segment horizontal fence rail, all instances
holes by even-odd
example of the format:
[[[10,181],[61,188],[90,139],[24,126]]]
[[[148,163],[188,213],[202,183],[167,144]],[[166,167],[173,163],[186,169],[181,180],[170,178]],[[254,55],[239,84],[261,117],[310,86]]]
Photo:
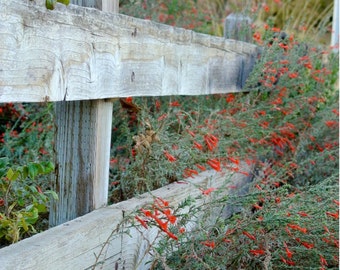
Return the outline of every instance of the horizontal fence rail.
[[[111,206],[99,209],[66,223],[53,228],[7,247],[0,249],[0,263],[1,269],[31,269],[40,270],[81,269],[149,269],[146,262],[150,260],[151,256],[144,256],[147,244],[143,238],[150,239],[155,238],[156,230],[147,231],[143,236],[137,231],[130,228],[130,236],[123,233],[124,227],[128,227],[132,224],[122,224],[123,219],[135,211],[153,202],[153,197],[159,197],[168,201],[175,207],[190,196],[194,199],[203,193],[199,188],[205,189],[213,187],[225,191],[220,194],[227,195],[230,191],[234,192],[247,186],[247,176],[241,173],[219,172],[209,170],[204,172],[193,178],[189,178],[186,182],[174,183],[159,189]],[[196,207],[202,206],[205,201],[202,199],[195,202]],[[244,167],[243,171],[249,171],[249,167]],[[109,235],[118,228],[117,232],[110,236]],[[99,256],[96,267],[96,256]],[[103,247],[103,253],[99,253]]]
[[[8,0],[0,0],[0,102],[27,102],[84,100],[134,96],[195,95],[234,92],[241,89],[257,57],[257,47],[247,43],[196,33],[192,31],[173,27],[118,14],[112,14],[86,7],[57,5],[56,10],[47,10],[31,1]]]

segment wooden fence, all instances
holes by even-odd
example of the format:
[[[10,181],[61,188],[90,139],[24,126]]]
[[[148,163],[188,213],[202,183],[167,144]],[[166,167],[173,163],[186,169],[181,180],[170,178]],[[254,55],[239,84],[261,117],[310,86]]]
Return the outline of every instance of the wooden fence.
[[[156,228],[146,230],[143,235],[136,230],[130,228],[129,235],[124,233],[124,229],[132,224],[124,224],[122,220],[144,206],[153,202],[153,196],[164,198],[170,202],[175,207],[190,196],[197,199],[202,193],[197,187],[207,188],[213,187],[223,189],[227,191],[246,186],[245,175],[240,173],[232,174],[227,172],[223,173],[218,173],[214,171],[206,171],[185,184],[181,183],[174,183],[154,191],[149,194],[145,194],[117,204],[95,210],[90,213],[55,227],[5,248],[0,249],[0,269],[28,269],[43,270],[48,269],[52,270],[69,269],[149,269],[150,265],[146,263],[151,259],[147,251],[147,246],[156,235]],[[195,202],[197,208],[206,201],[202,199]]]
[[[0,0],[0,102],[56,102],[56,189],[60,198],[52,204],[50,220],[52,226],[60,225],[45,232],[0,250],[0,269],[85,269],[93,267],[94,259],[112,231],[121,221],[124,214],[129,213],[151,200],[150,196],[143,196],[105,208],[107,196],[112,115],[112,98],[132,96],[194,95],[236,92],[241,90],[258,54],[257,47],[247,43],[206,35],[113,13],[117,11],[118,1],[76,1],[103,9],[103,11],[92,8],[58,4],[55,10],[46,10],[44,1]],[[102,260],[106,269],[134,269],[141,250],[138,235],[131,239],[120,235],[120,239],[109,244]],[[184,188],[173,184],[154,192],[154,195],[167,198],[175,203],[198,191],[189,185]],[[212,177],[208,172],[199,176],[195,181],[204,188],[208,179],[215,188],[220,186],[226,176],[216,175]]]

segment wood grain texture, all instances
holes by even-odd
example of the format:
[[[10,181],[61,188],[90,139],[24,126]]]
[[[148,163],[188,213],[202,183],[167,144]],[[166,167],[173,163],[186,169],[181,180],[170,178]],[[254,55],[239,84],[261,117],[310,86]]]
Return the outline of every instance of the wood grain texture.
[[[55,107],[56,115],[55,119],[56,133],[55,141],[56,159],[56,167],[55,186],[54,190],[58,193],[59,199],[52,203],[50,213],[50,225],[53,226],[61,224],[103,206],[107,203],[110,152],[112,116],[112,103],[104,100],[96,100],[94,101],[61,101],[56,103]]]
[[[33,1],[19,0],[0,0],[0,102],[21,102],[101,99],[118,97],[135,96],[190,95],[221,93],[239,91],[243,85],[257,56],[257,48],[250,44],[197,33],[119,14],[112,14],[91,8],[85,8],[73,5],[65,6],[59,3],[55,10],[49,10]]]
[[[61,101],[56,103],[55,108],[55,124],[56,128],[55,145],[56,163],[55,186],[54,190],[58,192],[59,200],[53,201],[51,205],[49,222],[51,226],[55,226],[83,215],[93,210],[106,205],[108,197],[109,175],[109,168],[112,119],[112,109],[113,105],[111,101],[103,99],[96,100],[70,101]],[[108,10],[108,1],[118,7],[118,0],[106,0],[104,8]],[[93,5],[92,1],[81,1],[83,5]],[[72,0],[73,3],[78,3],[78,0]]]
[[[218,173],[214,171],[206,171],[193,178],[188,179],[188,184],[174,183],[154,191],[114,205],[96,210],[88,214],[12,245],[4,248],[0,249],[0,263],[1,269],[11,270],[16,269],[54,270],[67,269],[92,269],[95,262],[95,254],[98,255],[101,248],[112,232],[120,223],[119,228],[105,247],[96,269],[150,269],[146,263],[151,257],[146,253],[147,243],[143,238],[140,233],[132,228],[129,235],[121,233],[130,226],[130,223],[120,224],[125,216],[132,215],[134,211],[153,202],[153,196],[164,198],[170,202],[174,207],[190,196],[194,199],[201,194],[199,187],[204,189],[212,187],[224,189],[227,195],[230,189],[245,177],[243,174],[233,174],[229,172]],[[148,230],[142,235],[151,241],[157,232],[156,230]],[[195,205],[199,206],[206,202],[207,198],[195,200]]]

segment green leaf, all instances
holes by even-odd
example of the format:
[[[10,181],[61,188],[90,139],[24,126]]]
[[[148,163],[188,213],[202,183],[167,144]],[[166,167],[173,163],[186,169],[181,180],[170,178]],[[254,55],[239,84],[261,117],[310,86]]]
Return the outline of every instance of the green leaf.
[[[7,166],[9,161],[9,158],[7,157],[1,157],[0,160],[0,168],[3,168]]]
[[[44,194],[52,196],[52,197],[54,200],[58,200],[58,196],[56,192],[49,190],[50,191],[45,191]]]
[[[47,174],[53,172],[55,168],[53,163],[49,161],[47,162],[42,163],[42,164],[44,168],[44,174]]]
[[[10,167],[8,171],[7,172],[7,176],[6,174],[7,179],[11,181],[15,181],[20,175],[21,174],[17,171],[15,171],[11,168]]]
[[[69,6],[70,0],[57,0],[57,2],[61,3],[67,6],[68,4]]]
[[[46,0],[46,8],[52,10],[55,8],[56,0]]]
[[[3,177],[5,175],[7,168],[9,160],[9,158],[7,157],[3,157],[1,158],[0,159],[0,177]]]
[[[22,170],[22,178],[25,179],[28,177],[28,169],[25,165]]]
[[[24,218],[21,218],[20,220],[20,224],[23,229],[27,232],[28,231],[28,227],[26,222]]]
[[[31,207],[28,212],[23,212],[23,215],[26,223],[30,224],[34,224],[37,220],[39,216],[39,214],[37,213],[39,213],[37,208],[35,207]]]
[[[16,206],[16,202],[14,202],[9,206],[7,211],[8,215],[12,212],[13,208]]]
[[[47,212],[47,208],[46,205],[42,204],[38,204],[35,206],[39,213],[46,213]]]
[[[39,174],[43,173],[44,170],[42,166],[38,163],[32,163],[27,165],[28,171],[28,175],[31,179],[35,179],[35,177]]]

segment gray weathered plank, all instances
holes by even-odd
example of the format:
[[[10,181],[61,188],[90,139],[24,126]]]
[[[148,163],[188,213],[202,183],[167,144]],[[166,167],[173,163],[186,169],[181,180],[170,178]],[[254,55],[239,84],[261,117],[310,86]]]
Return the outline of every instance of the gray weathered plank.
[[[174,183],[154,191],[111,206],[99,209],[83,216],[7,247],[0,249],[0,268],[8,270],[17,269],[53,270],[68,269],[91,269],[96,260],[95,258],[111,233],[125,217],[142,207],[153,202],[153,196],[164,198],[175,207],[190,195],[193,199],[201,194],[200,187],[204,189],[212,187],[223,189],[227,195],[229,188],[234,186],[246,176],[242,174],[235,174],[228,172],[205,171],[196,177],[188,179],[188,183]],[[151,257],[147,255],[143,257],[148,244],[143,242],[141,235],[132,229],[130,231],[131,237],[118,231],[106,247],[102,257],[97,261],[105,264],[99,266],[95,269],[115,269],[116,263],[120,269],[149,269],[145,264]],[[205,203],[208,197],[195,201],[196,207]],[[151,239],[156,234],[154,230],[143,235]],[[245,166],[244,171],[250,170]],[[124,226],[120,228],[124,231]]]
[[[106,205],[107,201],[110,151],[112,118],[112,102],[101,100],[95,100],[93,101],[63,101],[57,102],[55,106],[56,114],[55,118],[56,134],[55,140],[56,162],[55,190],[58,193],[59,199],[51,204],[50,218],[50,225],[55,226],[85,214],[95,209]]]
[[[251,69],[257,55],[257,47],[246,43],[200,34],[195,32],[122,15],[106,13],[90,8],[85,8],[72,5],[66,6],[60,4],[52,11],[26,0],[0,0],[0,102],[21,102],[99,99],[132,96],[196,95],[239,91]]]

